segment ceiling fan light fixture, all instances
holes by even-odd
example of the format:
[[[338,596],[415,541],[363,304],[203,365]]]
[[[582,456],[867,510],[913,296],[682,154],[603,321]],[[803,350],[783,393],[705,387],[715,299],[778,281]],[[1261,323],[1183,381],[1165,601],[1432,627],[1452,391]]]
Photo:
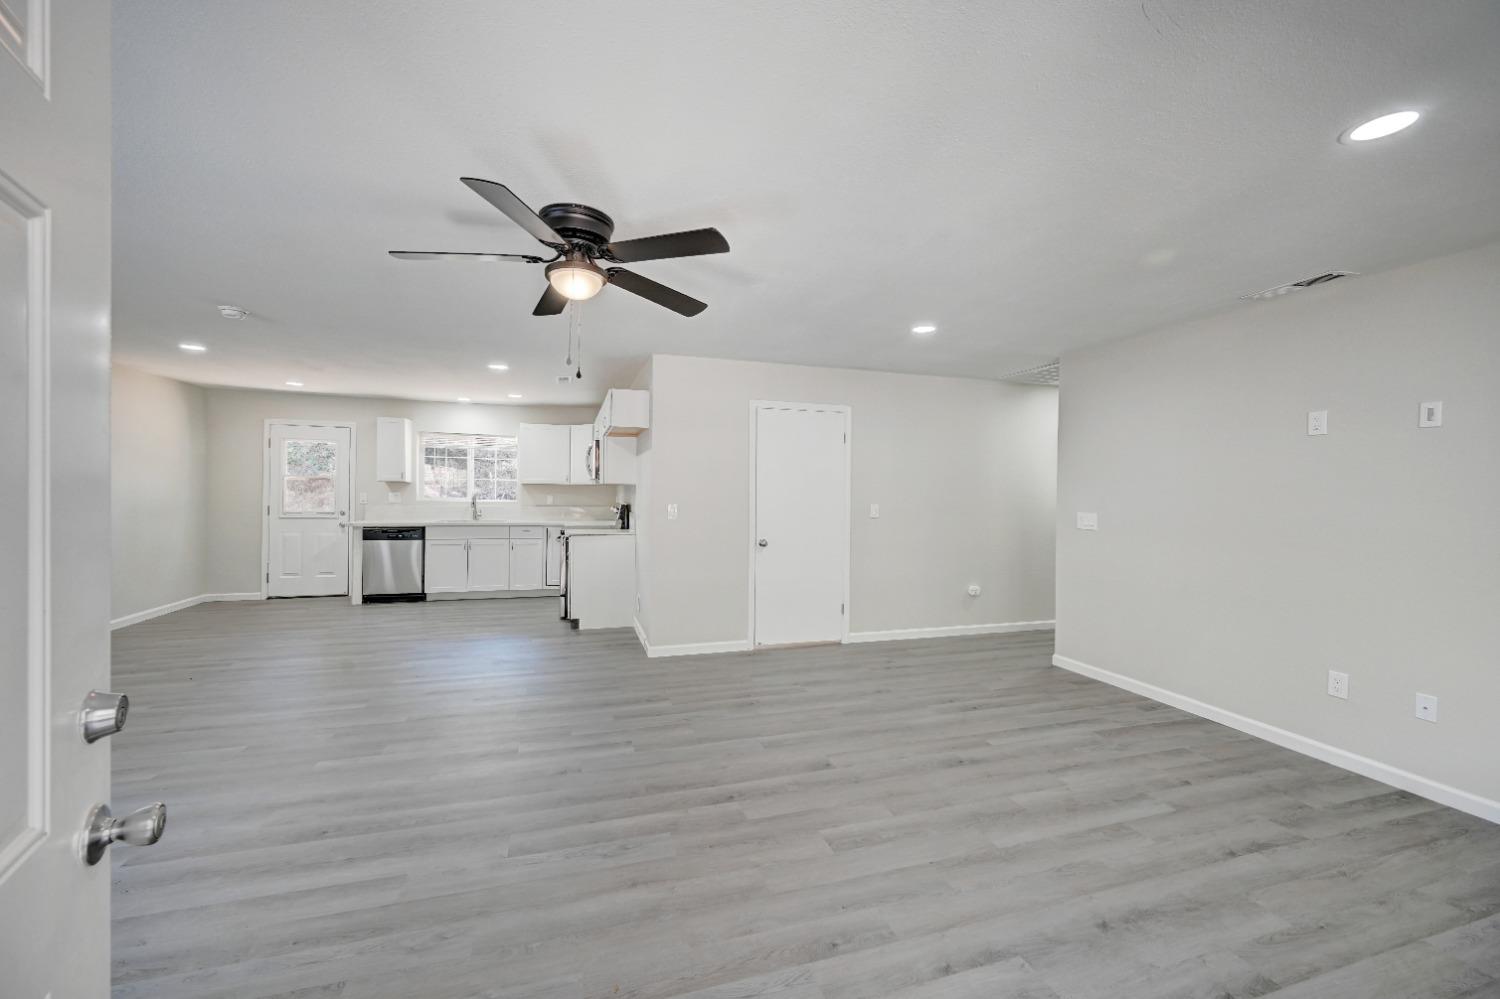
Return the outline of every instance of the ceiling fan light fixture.
[[[569,300],[578,301],[589,299],[598,294],[605,284],[606,276],[600,268],[587,259],[575,258],[555,262],[547,267],[546,276],[553,289]]]

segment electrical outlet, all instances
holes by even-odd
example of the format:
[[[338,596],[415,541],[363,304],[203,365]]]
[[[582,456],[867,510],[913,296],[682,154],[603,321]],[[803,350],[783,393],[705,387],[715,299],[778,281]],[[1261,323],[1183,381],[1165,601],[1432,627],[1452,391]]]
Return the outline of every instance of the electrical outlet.
[[[674,503],[669,503],[666,507],[667,520],[674,520],[678,518],[678,505]]]
[[[1344,672],[1329,670],[1327,676],[1327,693],[1331,696],[1343,699],[1349,699],[1349,675]]]
[[[869,507],[869,517],[872,519],[878,519],[880,516],[880,508],[878,503],[872,503]]]
[[[394,491],[389,491],[387,494],[387,500],[388,504],[396,504],[400,502],[401,494]]]
[[[1436,696],[1417,693],[1415,697],[1415,717],[1428,722],[1436,723],[1438,719],[1438,700]]]
[[[1076,514],[1076,525],[1078,530],[1093,531],[1098,531],[1098,517],[1097,513],[1091,512],[1080,512]]]
[[[1430,401],[1419,404],[1419,427],[1426,428],[1441,427],[1443,420],[1443,403],[1439,401]]]
[[[1310,411],[1307,416],[1307,432],[1308,436],[1323,435],[1328,434],[1328,410]]]
[[[358,502],[363,505],[368,503],[368,494],[365,492],[360,492],[358,495]]]

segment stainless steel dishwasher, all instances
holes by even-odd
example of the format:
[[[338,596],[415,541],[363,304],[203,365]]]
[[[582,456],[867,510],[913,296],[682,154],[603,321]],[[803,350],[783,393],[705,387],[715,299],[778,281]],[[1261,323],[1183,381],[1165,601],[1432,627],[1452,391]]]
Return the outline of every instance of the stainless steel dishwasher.
[[[362,544],[362,595],[366,602],[425,600],[423,562],[425,529],[421,527],[364,527]]]

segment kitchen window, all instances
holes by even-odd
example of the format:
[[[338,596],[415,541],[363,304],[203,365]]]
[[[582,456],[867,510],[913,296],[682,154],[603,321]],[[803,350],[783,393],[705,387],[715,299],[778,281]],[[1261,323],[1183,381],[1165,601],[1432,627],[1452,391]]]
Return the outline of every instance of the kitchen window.
[[[468,501],[473,495],[483,502],[512,502],[518,500],[517,442],[515,437],[493,435],[422,432],[418,443],[422,455],[421,496],[423,500],[447,500]]]

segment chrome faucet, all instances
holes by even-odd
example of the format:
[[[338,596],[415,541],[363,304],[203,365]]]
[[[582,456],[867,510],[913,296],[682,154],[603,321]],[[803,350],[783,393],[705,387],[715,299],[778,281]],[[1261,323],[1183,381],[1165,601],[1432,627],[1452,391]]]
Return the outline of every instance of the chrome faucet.
[[[478,497],[477,492],[471,494],[471,506],[472,518],[475,522],[481,519],[481,513],[478,504]]]

